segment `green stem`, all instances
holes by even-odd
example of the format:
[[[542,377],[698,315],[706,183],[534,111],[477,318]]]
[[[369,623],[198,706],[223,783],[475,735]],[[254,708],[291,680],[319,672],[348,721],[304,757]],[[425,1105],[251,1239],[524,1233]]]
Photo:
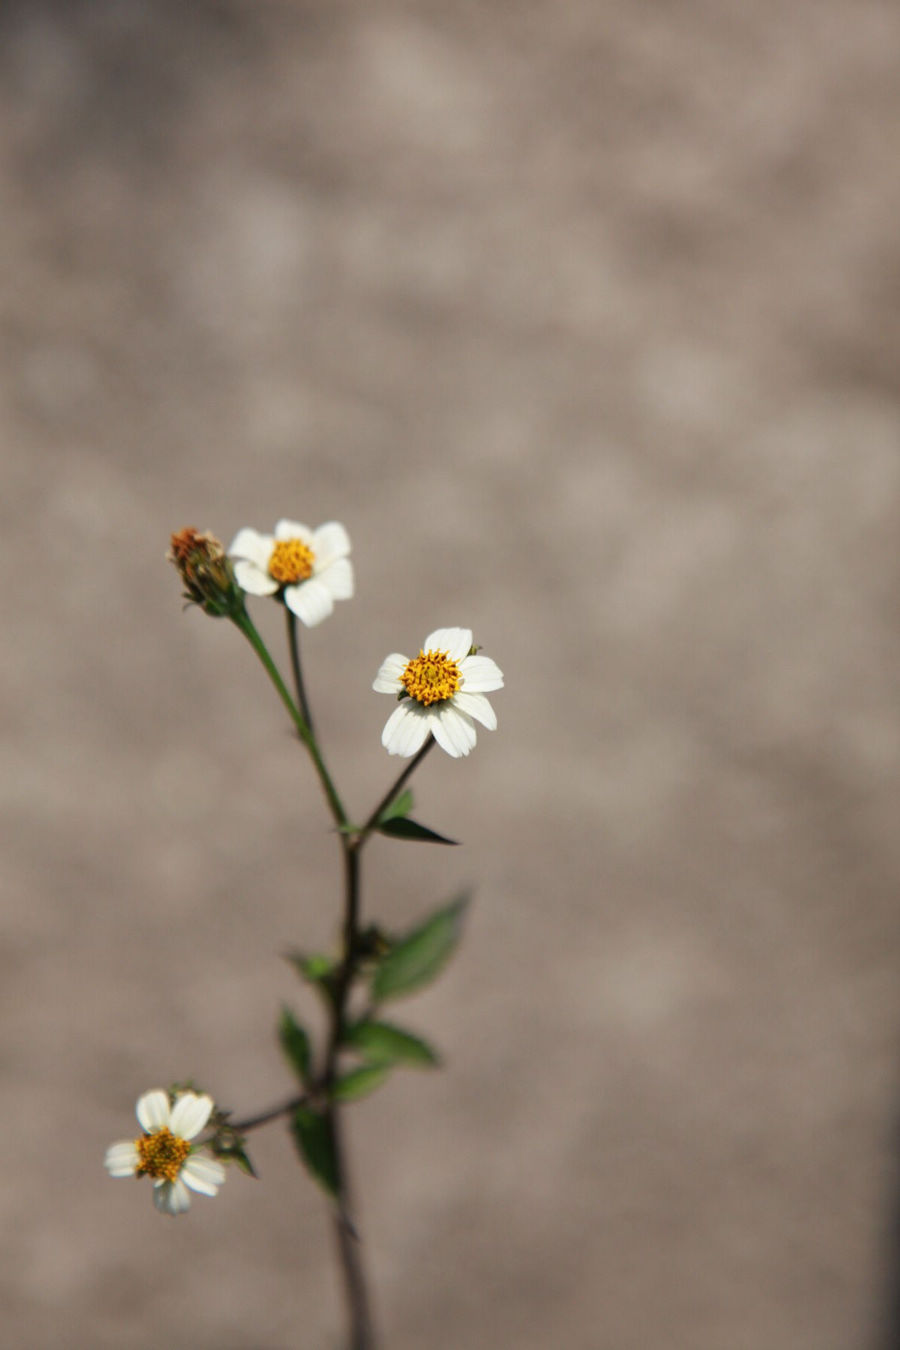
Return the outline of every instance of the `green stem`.
[[[325,1114],[331,1132],[338,1186],[334,1223],[349,1316],[351,1350],[373,1350],[376,1345],[359,1240],[352,1221],[348,1173],[338,1104],[330,1100],[330,1091],[337,1077],[339,1052],[346,1032],[349,999],[357,972],[359,939],[360,889],[358,839],[351,839],[349,820],[323,760],[312,729],[300,666],[296,627],[288,618],[289,647],[298,699],[294,701],[260,635],[245,610],[233,619],[253,648],[267,672],[315,766],[339,832],[339,839],[345,864],[345,897],[343,931],[343,959],[337,974],[322,1083],[327,1099]],[[290,1104],[265,1114],[258,1124],[292,1108]]]
[[[239,1121],[228,1121],[228,1128],[239,1134],[244,1134],[283,1116],[291,1114],[300,1107],[306,1104],[308,1100],[308,1093],[303,1093],[292,1097],[282,1103]]]
[[[299,648],[299,634],[297,616],[285,605],[288,635],[288,641],[295,687],[299,708],[312,737],[314,737],[314,729],[303,680]]]
[[[324,1110],[331,1136],[338,1185],[334,1218],[336,1237],[350,1324],[350,1350],[374,1350],[376,1343],[359,1240],[351,1216],[351,1195],[343,1136],[341,1109],[331,1096],[338,1075],[340,1050],[345,1040],[352,992],[358,973],[360,937],[360,852],[366,840],[373,831],[383,811],[396,798],[434,743],[431,735],[376,806],[361,829],[353,830],[324,762],[315,737],[302,677],[296,617],[287,610],[287,628],[296,699],[295,703],[277,667],[245,608],[232,618],[252,646],[270,678],[314,764],[337,828],[344,864],[345,893],[342,932],[343,956],[335,977],[327,1044],[321,1081],[326,1103]],[[289,1102],[241,1123],[236,1128],[251,1129],[295,1108],[304,1098],[292,1098]]]
[[[358,832],[356,839],[356,848],[361,847],[367,837],[371,834],[383,812],[398,795],[415,770],[423,760],[435,743],[433,736],[429,735],[424,745],[409,762],[391,787],[384,795],[370,815],[365,824]]]
[[[324,791],[332,815],[339,829],[346,830],[349,826],[349,821],[340,798],[328,772],[316,741],[306,720],[294,702],[266,646],[245,610],[232,618],[234,622],[250,643],[265,668],[314,764]]]

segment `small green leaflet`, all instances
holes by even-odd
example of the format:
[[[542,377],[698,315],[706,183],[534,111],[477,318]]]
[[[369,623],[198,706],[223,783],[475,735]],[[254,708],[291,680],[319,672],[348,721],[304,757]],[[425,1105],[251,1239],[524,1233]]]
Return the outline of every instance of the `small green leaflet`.
[[[371,1064],[404,1064],[412,1066],[435,1067],[439,1062],[437,1054],[426,1042],[414,1035],[389,1023],[378,1021],[364,1020],[348,1028],[343,1042],[347,1047],[356,1051]]]
[[[283,1006],[278,1032],[281,1046],[289,1062],[303,1083],[307,1083],[310,1075],[311,1054],[309,1039],[305,1030],[297,1021],[290,1008]]]
[[[365,1066],[350,1070],[334,1083],[331,1094],[334,1101],[349,1102],[368,1095],[381,1085],[390,1073],[391,1066],[386,1064]]]
[[[302,1160],[318,1183],[334,1198],[338,1197],[340,1183],[333,1137],[328,1119],[320,1112],[306,1106],[301,1106],[294,1111],[291,1121],[291,1127],[295,1142]]]
[[[393,817],[378,825],[378,831],[387,837],[422,842],[440,843],[446,845],[456,845],[460,842],[444,836],[412,820],[408,817]]]
[[[378,819],[378,825],[395,818],[406,816],[413,806],[413,795],[411,790],[407,789],[398,795],[381,813]]]

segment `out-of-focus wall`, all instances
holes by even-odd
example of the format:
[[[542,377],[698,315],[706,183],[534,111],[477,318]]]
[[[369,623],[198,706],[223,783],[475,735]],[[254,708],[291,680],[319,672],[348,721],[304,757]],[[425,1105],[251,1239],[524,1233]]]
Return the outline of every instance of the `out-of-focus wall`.
[[[260,1182],[232,1175],[219,1198],[171,1224],[153,1213],[147,1191],[107,1180],[101,1162],[143,1089],[192,1074],[240,1115],[279,1099],[288,1085],[272,1032],[282,999],[309,1010],[280,952],[333,940],[337,853],[316,788],[261,675],[232,629],[180,610],[178,580],[162,560],[171,529],[342,519],[353,538],[359,593],[303,641],[311,696],[335,774],[361,815],[397,772],[378,744],[387,705],[369,689],[380,660],[443,624],[468,624],[508,677],[494,702],[501,723],[466,762],[432,754],[415,782],[421,819],[465,843],[448,851],[372,845],[366,880],[366,912],[400,925],[469,880],[477,892],[462,954],[407,1015],[445,1050],[441,1074],[403,1077],[355,1111],[350,1127],[361,1224],[386,1348],[839,1350],[897,1340],[883,1325],[896,1263],[896,1114],[900,1107],[898,614],[900,487],[899,9],[885,0],[502,3],[21,2],[0,15],[0,428],[4,560],[2,813],[4,1176],[3,1335],[20,1350],[79,1344],[99,1350],[308,1350],[333,1345],[341,1322],[327,1216],[280,1126],[253,1137]]]

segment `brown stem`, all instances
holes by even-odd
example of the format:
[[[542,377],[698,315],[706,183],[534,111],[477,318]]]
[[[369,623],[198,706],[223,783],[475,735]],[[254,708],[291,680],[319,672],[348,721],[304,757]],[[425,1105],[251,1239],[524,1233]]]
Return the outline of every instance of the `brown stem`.
[[[375,1350],[376,1342],[366,1281],[362,1261],[360,1240],[349,1216],[351,1203],[345,1152],[341,1135],[341,1124],[337,1107],[331,1106],[329,1115],[333,1138],[333,1144],[340,1180],[339,1206],[334,1213],[334,1226],[350,1324],[348,1350]]]
[[[333,1091],[338,1075],[340,1051],[346,1035],[350,1000],[360,961],[360,851],[387,806],[394,800],[433,744],[432,736],[407,765],[360,830],[350,830],[344,809],[330,778],[316,740],[303,681],[296,618],[289,610],[287,614],[288,641],[297,702],[295,706],[262,642],[249,620],[240,625],[261,657],[316,766],[338,828],[345,873],[342,960],[336,972],[330,1002],[330,1027],[320,1083],[325,1100],[324,1115],[330,1132],[337,1185],[334,1224],[349,1321],[349,1350],[376,1350],[376,1341],[359,1237],[352,1218],[352,1202],[343,1136],[340,1104],[333,1100]],[[240,1132],[300,1106],[305,1098],[294,1099],[235,1126]]]
[[[338,1074],[338,1058],[346,1027],[349,999],[357,969],[359,934],[360,887],[358,843],[341,834],[340,838],[345,866],[345,907],[343,929],[343,960],[337,973],[332,1004],[331,1024],[323,1075],[323,1085],[328,1097],[326,1116],[330,1130],[338,1184],[337,1206],[334,1216],[335,1229],[350,1324],[349,1350],[374,1350],[376,1343],[359,1239],[351,1217],[352,1204],[339,1104],[332,1100],[330,1094]]]
[[[284,1115],[289,1115],[308,1101],[308,1093],[293,1096],[285,1101],[245,1119],[233,1122],[228,1120],[228,1128],[239,1134],[244,1134]]]
[[[323,1084],[328,1097],[327,1117],[331,1131],[338,1180],[338,1205],[334,1215],[335,1229],[350,1322],[349,1350],[375,1350],[376,1342],[358,1235],[351,1219],[352,1205],[339,1105],[332,1100],[330,1094],[337,1077],[339,1052],[345,1035],[349,1000],[358,968],[360,924],[360,853],[382,812],[396,797],[434,743],[430,736],[422,749],[414,756],[353,838],[344,833],[339,836],[345,865],[345,903],[343,927],[343,960],[337,973],[332,1004],[331,1024],[323,1075]]]

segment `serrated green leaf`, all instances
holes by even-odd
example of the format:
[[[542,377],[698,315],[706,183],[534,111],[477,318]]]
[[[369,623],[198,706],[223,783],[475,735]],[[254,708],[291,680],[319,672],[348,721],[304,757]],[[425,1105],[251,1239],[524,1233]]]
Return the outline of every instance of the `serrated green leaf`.
[[[304,1084],[309,1081],[311,1054],[309,1038],[305,1030],[297,1021],[290,1008],[283,1006],[278,1031],[281,1046],[289,1062]]]
[[[348,1102],[364,1097],[377,1089],[390,1073],[391,1065],[381,1064],[362,1067],[350,1070],[335,1082],[331,1095],[335,1101]]]
[[[448,845],[455,845],[459,842],[444,836],[404,816],[384,820],[376,828],[380,833],[393,838],[424,842],[438,843]]]
[[[406,995],[428,983],[441,971],[459,941],[463,914],[468,901],[466,897],[461,897],[438,911],[407,935],[393,942],[390,950],[377,965],[372,982],[372,997],[376,1003]]]
[[[345,1036],[345,1044],[358,1052],[372,1064],[385,1064],[402,1063],[410,1065],[434,1067],[439,1061],[437,1054],[424,1040],[389,1023],[366,1020],[349,1027]]]
[[[413,806],[413,795],[411,790],[407,789],[399,794],[381,813],[378,819],[379,826],[389,820],[406,816]]]
[[[306,1106],[301,1106],[294,1111],[291,1121],[292,1133],[301,1158],[308,1170],[330,1196],[337,1199],[340,1185],[337,1159],[333,1135],[329,1121],[322,1113]]]

